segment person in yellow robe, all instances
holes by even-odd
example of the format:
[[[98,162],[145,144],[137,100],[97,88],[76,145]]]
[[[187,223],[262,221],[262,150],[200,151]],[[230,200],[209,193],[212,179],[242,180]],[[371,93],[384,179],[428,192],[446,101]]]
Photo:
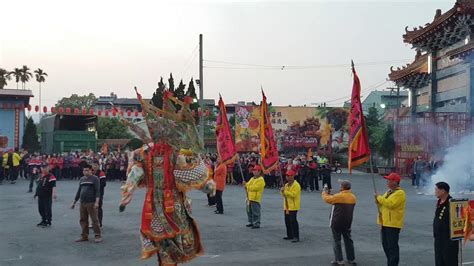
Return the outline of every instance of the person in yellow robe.
[[[297,213],[300,208],[300,202],[301,188],[299,183],[295,179],[296,172],[290,169],[286,172],[286,176],[287,182],[284,187],[281,188],[281,193],[284,199],[284,213],[287,236],[282,239],[288,240],[292,240],[293,244],[299,242],[299,227],[297,219]]]
[[[253,177],[247,182],[243,181],[243,185],[246,189],[247,201],[247,209],[248,222],[250,223],[245,226],[255,229],[260,228],[261,212],[261,203],[264,190],[265,186],[265,182],[263,177],[263,173],[261,168],[258,164],[252,168]]]

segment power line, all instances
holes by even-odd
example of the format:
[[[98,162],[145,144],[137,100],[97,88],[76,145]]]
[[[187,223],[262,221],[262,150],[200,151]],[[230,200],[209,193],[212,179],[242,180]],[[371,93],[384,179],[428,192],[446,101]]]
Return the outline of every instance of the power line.
[[[234,69],[260,69],[269,70],[267,69],[274,70],[289,70],[308,69],[329,68],[333,68],[350,67],[350,63],[344,64],[337,64],[315,65],[271,65],[253,64],[232,62],[216,60],[204,60],[205,62],[221,64],[229,65],[244,66],[248,67],[237,67],[215,66],[206,66],[206,68]],[[406,62],[412,59],[400,59],[398,60],[394,60],[378,61],[358,63],[357,66],[368,66]]]
[[[193,49],[191,53],[188,57],[184,66],[184,67],[181,72],[183,75],[187,74],[187,72],[189,68],[194,60],[197,54],[196,52],[199,46],[199,44],[196,44],[196,45]]]
[[[372,90],[377,88],[383,85],[389,81],[385,79],[383,80],[382,80],[369,86],[363,90],[361,90],[361,96],[371,92]],[[346,96],[330,100],[326,101],[322,101],[319,103],[332,103],[334,104],[343,103],[352,97],[352,95],[348,95],[350,96]]]

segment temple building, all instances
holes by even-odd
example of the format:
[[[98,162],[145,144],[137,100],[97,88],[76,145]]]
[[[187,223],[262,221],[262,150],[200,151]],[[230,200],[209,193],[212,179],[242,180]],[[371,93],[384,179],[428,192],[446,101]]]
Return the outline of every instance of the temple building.
[[[421,115],[428,112],[441,113],[463,113],[474,117],[474,82],[474,66],[473,62],[474,52],[473,34],[474,24],[474,0],[457,0],[452,8],[444,13],[437,9],[433,21],[422,26],[409,30],[407,26],[403,38],[404,42],[412,45],[416,52],[415,60],[411,64],[395,69],[391,68],[389,78],[399,86],[410,91],[411,115]]]
[[[411,45],[417,51],[413,62],[405,66],[391,69],[389,77],[398,87],[409,90],[409,113],[393,117],[395,122],[395,167],[400,174],[411,175],[413,159],[419,156],[426,160],[432,157],[436,160],[442,160],[447,148],[455,144],[464,136],[474,131],[474,61],[474,0],[456,0],[453,7],[444,13],[440,9],[436,10],[433,21],[422,26],[416,27],[410,30],[406,26],[403,41]]]
[[[11,148],[18,149],[22,147],[23,137],[25,125],[25,108],[29,103],[30,98],[33,97],[32,90],[4,89],[0,89],[0,148]]]

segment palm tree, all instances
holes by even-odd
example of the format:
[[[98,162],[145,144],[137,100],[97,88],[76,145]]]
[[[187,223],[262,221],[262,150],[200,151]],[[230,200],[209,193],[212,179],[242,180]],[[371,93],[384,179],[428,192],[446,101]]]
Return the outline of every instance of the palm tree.
[[[41,83],[44,83],[45,81],[45,77],[48,76],[47,73],[42,70],[43,69],[38,68],[38,69],[34,71],[36,79],[36,80],[39,84],[39,104],[41,110]]]
[[[14,71],[13,71],[9,73],[15,77],[15,80],[17,84],[17,90],[18,88],[18,84],[21,78],[22,74],[22,70],[18,68],[15,68]]]
[[[22,75],[20,79],[23,84],[23,89],[26,89],[26,81],[27,83],[32,76],[32,73],[28,71],[30,70],[26,65],[22,65],[24,66],[21,69]]]
[[[10,74],[7,70],[0,68],[0,89],[2,89],[7,85],[7,81],[11,79]]]

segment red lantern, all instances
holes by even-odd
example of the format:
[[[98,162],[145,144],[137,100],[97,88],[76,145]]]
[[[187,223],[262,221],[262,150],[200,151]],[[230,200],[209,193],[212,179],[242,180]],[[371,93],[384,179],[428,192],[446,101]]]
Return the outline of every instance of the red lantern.
[[[116,116],[117,113],[116,109],[113,109],[112,112],[112,116]]]
[[[137,110],[135,110],[134,113],[135,117],[138,117],[138,113],[139,114]]]
[[[193,98],[189,96],[185,96],[184,98],[184,102],[189,105],[193,103]]]
[[[45,105],[43,108],[43,113],[47,113],[47,107]]]
[[[206,115],[208,118],[210,115],[210,110],[206,110],[205,116]]]
[[[200,110],[198,110],[198,116],[201,117],[202,117],[202,111]]]
[[[99,110],[98,112],[98,116],[102,116],[102,110]]]
[[[195,115],[195,110],[192,110],[191,113],[194,118]]]
[[[109,116],[109,111],[107,109],[105,112],[105,116],[109,117],[107,116]]]
[[[84,107],[82,110],[82,115],[86,115],[87,113],[87,111]]]
[[[131,115],[131,110],[127,110],[127,116],[130,117]]]
[[[79,114],[79,109],[78,108],[74,108],[74,114],[77,115]]]
[[[89,111],[90,116],[91,115],[94,115],[94,109],[91,108]]]
[[[59,107],[58,109],[58,113],[61,114],[64,112],[64,108],[63,107]]]
[[[72,108],[68,107],[66,109],[66,114],[70,114],[71,113],[71,109]]]
[[[39,106],[37,104],[35,107],[35,112],[38,112],[39,110]]]
[[[31,105],[28,104],[27,107],[28,111],[31,111],[32,108]]]
[[[55,107],[51,107],[51,113],[55,113]]]

